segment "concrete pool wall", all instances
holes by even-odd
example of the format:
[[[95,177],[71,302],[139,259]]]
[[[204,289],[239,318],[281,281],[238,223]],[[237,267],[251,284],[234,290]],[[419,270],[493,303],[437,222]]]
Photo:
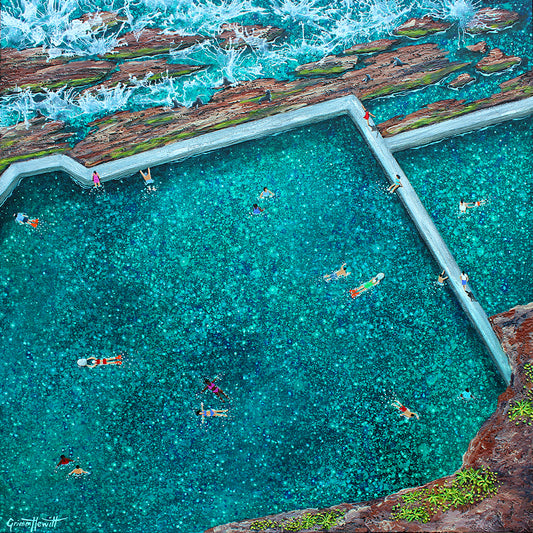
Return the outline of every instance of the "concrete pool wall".
[[[447,272],[450,284],[460,304],[483,341],[506,384],[510,383],[511,371],[508,359],[491,327],[484,310],[477,301],[471,301],[460,283],[460,269],[400,166],[393,156],[392,152],[419,146],[509,120],[523,118],[533,113],[533,98],[510,103],[473,113],[392,137],[384,141],[376,127],[370,127],[364,119],[364,109],[360,101],[354,96],[347,96],[217,131],[93,167],[90,170],[66,155],[54,155],[12,164],[0,177],[0,205],[8,198],[23,178],[56,171],[66,172],[83,187],[92,187],[92,172],[97,170],[102,182],[130,176],[140,170],[212,151],[242,142],[254,140],[346,114],[350,116],[392,183],[396,173],[401,177],[402,186],[397,193],[418,231],[440,267]]]

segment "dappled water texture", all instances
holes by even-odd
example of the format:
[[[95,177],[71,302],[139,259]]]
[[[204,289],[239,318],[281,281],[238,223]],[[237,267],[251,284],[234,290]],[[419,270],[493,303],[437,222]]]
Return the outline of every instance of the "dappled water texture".
[[[105,532],[175,531],[197,533],[217,524],[287,510],[370,498],[456,471],[470,439],[493,410],[503,383],[448,287],[436,287],[437,268],[395,195],[386,194],[387,180],[349,119],[341,118],[151,170],[158,190],[147,194],[140,176],[105,184],[105,193],[83,190],[62,174],[26,179],[1,209],[1,359],[3,432],[1,454],[5,516],[65,516],[64,531]],[[76,359],[89,356],[108,357],[125,352],[124,365],[78,369]],[[62,452],[92,473],[82,479],[66,479],[67,470],[53,471]],[[347,292],[382,271],[386,275],[382,283],[354,301]],[[209,391],[201,395],[202,379],[216,377],[230,399],[225,405]],[[205,408],[229,408],[229,418],[209,419],[203,426],[195,412],[203,401]],[[388,403],[395,397],[420,415],[420,421],[401,419]],[[37,229],[15,225],[12,216],[17,210],[42,219]],[[351,274],[348,279],[325,283],[321,277],[345,262]],[[466,404],[457,397],[468,386],[478,400]],[[277,194],[272,200],[256,200],[264,185]],[[266,209],[261,217],[248,214],[254,201]]]
[[[533,150],[532,119],[504,123],[499,126],[457,137],[415,150],[409,150],[395,155],[409,178],[461,268],[467,271],[477,297],[488,314],[500,313],[518,304],[525,304],[533,301],[533,287],[531,269],[533,258],[532,230],[533,210],[533,179],[531,175],[531,154]],[[466,202],[485,201],[484,205],[460,215],[458,204],[462,197]]]

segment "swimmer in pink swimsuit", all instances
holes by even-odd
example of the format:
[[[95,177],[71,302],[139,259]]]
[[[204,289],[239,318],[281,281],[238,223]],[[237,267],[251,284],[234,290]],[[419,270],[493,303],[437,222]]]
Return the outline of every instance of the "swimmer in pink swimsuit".
[[[219,388],[219,387],[215,385],[215,381],[219,378],[216,378],[211,381],[205,378],[204,377],[204,382],[206,385],[202,391],[200,392],[204,393],[208,388],[210,390],[218,397],[224,402],[225,400],[221,397],[223,396],[228,399],[230,398]]]
[[[83,358],[78,360],[77,363],[79,367],[96,368],[94,367],[105,365],[122,365],[122,353],[117,356],[106,359],[105,358],[101,359],[93,357]],[[89,359],[95,361],[91,364],[88,364]]]

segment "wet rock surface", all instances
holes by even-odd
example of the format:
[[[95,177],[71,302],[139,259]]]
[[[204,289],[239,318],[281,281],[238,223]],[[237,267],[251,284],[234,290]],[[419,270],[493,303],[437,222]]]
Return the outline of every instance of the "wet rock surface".
[[[462,73],[457,77],[452,80],[448,85],[449,87],[458,89],[474,81],[475,79],[474,77],[469,74],[465,73]]]
[[[338,97],[355,94],[362,100],[424,86],[439,80],[454,71],[464,67],[467,63],[451,62],[446,58],[447,53],[431,42],[418,45],[407,46],[367,58],[363,67],[356,70],[350,70],[336,77],[326,77],[285,81],[270,79],[255,80],[222,90],[214,94],[210,101],[201,107],[175,110],[161,107],[134,112],[119,112],[91,123],[92,131],[87,137],[76,145],[69,154],[87,166],[91,166],[208,132],[235,125]],[[271,98],[264,98],[269,90]],[[396,58],[402,65],[396,65]]]
[[[481,41],[474,44],[475,45],[470,45],[466,46],[466,49],[472,52],[486,53],[487,49],[488,51],[488,46],[486,42],[485,41]]]
[[[39,157],[53,154],[64,153],[70,149],[68,142],[75,132],[66,127],[64,123],[60,121],[50,121],[41,116],[33,119],[26,125],[20,122],[17,126],[10,128],[0,127],[0,154],[2,154],[0,161],[0,172],[4,170],[11,162],[24,160],[34,157]]]
[[[517,77],[500,84],[501,91],[486,98],[470,102],[465,100],[447,99],[432,103],[406,116],[400,115],[378,124],[382,136],[387,137],[427,125],[436,123],[471,112],[518,100],[529,97],[533,91],[533,71],[529,71]]]
[[[481,8],[466,26],[466,31],[471,34],[475,34],[498,31],[509,28],[519,20],[519,15],[515,12],[503,9],[493,8]]]
[[[517,306],[509,311],[489,318],[493,327],[509,357],[514,377],[511,385],[499,396],[496,411],[483,425],[471,442],[463,458],[462,468],[477,468],[486,467],[497,474],[500,485],[496,494],[472,505],[466,505],[456,510],[439,511],[433,519],[426,523],[390,519],[392,508],[400,501],[401,495],[413,489],[405,489],[394,494],[370,501],[339,504],[326,510],[342,510],[344,514],[338,525],[329,528],[330,533],[405,532],[479,532],[502,532],[525,533],[533,531],[533,427],[522,423],[518,425],[509,419],[508,412],[513,402],[524,398],[526,378],[523,365],[533,361],[533,303],[523,306]],[[253,519],[209,528],[205,533],[244,533],[252,531]],[[308,513],[316,513],[318,509],[306,509],[263,517],[276,522],[295,518]],[[431,487],[449,483],[454,476],[446,476],[422,486]]]
[[[475,66],[475,69],[485,74],[490,74],[504,70],[520,63],[523,60],[517,56],[507,55],[497,48],[495,48],[490,51],[488,55],[479,61]]]
[[[389,49],[401,42],[400,39],[382,39],[366,43],[357,44],[343,51],[347,55],[356,54],[366,54],[370,53],[381,52]]]
[[[253,25],[245,26],[235,23],[223,24],[220,29],[221,33],[215,38],[223,48],[241,48],[247,46],[255,47],[260,41],[272,42],[285,34],[285,30],[272,26]]]
[[[393,30],[394,35],[404,36],[412,38],[419,38],[427,35],[445,31],[452,26],[451,24],[446,22],[436,20],[429,16],[426,16],[421,18],[412,18],[407,21]]]
[[[350,56],[327,56],[318,61],[300,65],[294,70],[298,76],[321,76],[341,73],[355,68],[357,61],[357,56],[354,55]]]

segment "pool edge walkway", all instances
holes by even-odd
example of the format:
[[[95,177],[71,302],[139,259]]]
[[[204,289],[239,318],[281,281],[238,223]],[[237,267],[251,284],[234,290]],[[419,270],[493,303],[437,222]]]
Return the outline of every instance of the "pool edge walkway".
[[[323,102],[210,133],[93,167],[88,169],[67,155],[58,154],[11,164],[0,177],[0,206],[9,197],[20,181],[25,177],[56,171],[66,172],[83,187],[92,187],[92,171],[98,171],[102,182],[129,176],[143,169],[183,159],[236,144],[279,133],[346,114],[350,116],[392,183],[396,174],[400,175],[403,186],[396,192],[421,236],[437,262],[449,277],[449,282],[460,304],[489,351],[494,362],[506,384],[510,384],[511,370],[508,359],[495,334],[481,305],[476,301],[470,301],[460,281],[460,269],[400,166],[391,152],[424,145],[509,120],[524,118],[533,113],[533,97],[471,113],[385,139],[364,120],[364,107],[356,97],[352,95]]]

